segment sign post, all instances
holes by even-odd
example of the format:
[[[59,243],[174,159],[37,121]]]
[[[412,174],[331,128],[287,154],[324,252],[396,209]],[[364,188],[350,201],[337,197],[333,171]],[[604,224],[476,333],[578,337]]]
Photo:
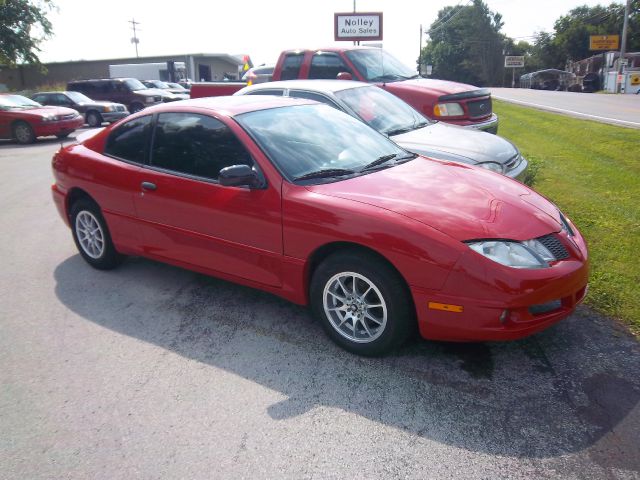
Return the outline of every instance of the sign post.
[[[524,68],[524,56],[505,56],[505,61],[504,68],[512,68],[512,82],[511,87],[514,88],[515,86],[515,68]]]
[[[383,40],[383,16],[382,12],[369,12],[367,13],[334,13],[334,37],[335,41]]]

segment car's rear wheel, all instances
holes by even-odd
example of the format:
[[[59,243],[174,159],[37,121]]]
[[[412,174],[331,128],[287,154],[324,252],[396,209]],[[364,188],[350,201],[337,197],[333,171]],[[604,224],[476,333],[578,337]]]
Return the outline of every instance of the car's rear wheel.
[[[34,142],[36,138],[35,134],[32,128],[28,123],[21,121],[14,123],[13,130],[13,134],[16,141],[21,144],[30,144]]]
[[[93,128],[100,127],[103,122],[102,116],[97,112],[93,111],[88,111],[90,112],[87,112],[85,120],[88,125]]]
[[[340,346],[353,353],[368,356],[382,355],[399,346],[404,342],[415,324],[414,308],[405,283],[396,270],[383,260],[374,255],[357,251],[347,251],[331,255],[321,263],[313,274],[310,290],[310,298],[312,310],[329,336]]]
[[[80,199],[74,203],[71,209],[71,221],[73,237],[77,247],[84,260],[96,269],[106,270],[114,268],[125,258],[115,250],[108,228],[99,208],[95,203],[87,199]]]

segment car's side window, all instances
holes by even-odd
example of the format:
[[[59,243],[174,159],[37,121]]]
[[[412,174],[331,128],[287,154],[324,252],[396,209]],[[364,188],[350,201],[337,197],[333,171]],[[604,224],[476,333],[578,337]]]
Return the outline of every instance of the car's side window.
[[[190,113],[161,113],[158,117],[155,128],[150,165],[183,174],[191,175],[217,181],[220,170],[228,166],[242,164],[252,166],[254,161],[242,144],[228,127],[220,121],[209,116]]]
[[[312,58],[309,74],[309,79],[336,79],[337,75],[342,72],[346,72],[353,75],[352,71],[337,54],[331,53],[320,52],[315,54]]]
[[[313,92],[296,90],[289,90],[289,96],[295,98],[300,98],[312,100],[328,105],[339,110],[341,110],[332,100],[325,96],[321,94]]]
[[[115,157],[131,162],[140,164],[144,163],[149,142],[152,116],[148,115],[131,120],[121,125],[112,132],[107,140],[104,152],[107,155]]]
[[[53,104],[61,106],[68,105],[72,103],[68,98],[66,95],[60,94],[55,94],[53,97]]]
[[[299,73],[303,60],[303,54],[288,54],[285,58],[283,62],[280,79],[285,80],[298,79]]]
[[[47,103],[47,96],[45,95],[37,95],[33,97],[33,99],[34,101],[43,105],[46,105]]]
[[[265,90],[260,89],[262,90],[257,90],[249,92],[248,95],[267,95],[282,96],[284,91],[285,90],[277,89],[263,89]]]

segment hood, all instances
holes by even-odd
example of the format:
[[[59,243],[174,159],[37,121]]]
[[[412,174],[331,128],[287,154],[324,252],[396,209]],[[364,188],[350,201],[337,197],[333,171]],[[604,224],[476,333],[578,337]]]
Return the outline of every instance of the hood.
[[[119,105],[118,103],[106,101],[93,101],[89,102],[82,102],[78,103],[79,106],[86,107],[94,107],[98,106],[105,107],[111,107]]]
[[[482,90],[475,86],[456,82],[442,80],[419,78],[382,84],[384,88],[392,93],[405,91],[406,92],[423,92],[426,90],[437,96],[448,95]],[[488,92],[484,89],[482,96],[487,96]]]
[[[506,163],[519,153],[518,149],[510,142],[501,137],[481,131],[465,128],[441,122],[437,122],[422,128],[390,137],[395,142],[410,151],[427,156],[445,160],[460,161],[473,164],[485,162],[491,162]]]
[[[79,115],[77,111],[66,107],[48,106],[39,107],[27,109],[13,109],[12,112],[19,112],[26,115],[32,115],[36,117],[50,116],[53,115],[58,116],[75,115],[73,116]]]
[[[539,237],[561,229],[558,209],[549,201],[524,185],[495,173],[476,167],[419,157],[403,164],[347,180],[306,187],[312,192],[368,204],[406,216],[440,231],[459,241],[484,238],[508,239],[521,241]]]

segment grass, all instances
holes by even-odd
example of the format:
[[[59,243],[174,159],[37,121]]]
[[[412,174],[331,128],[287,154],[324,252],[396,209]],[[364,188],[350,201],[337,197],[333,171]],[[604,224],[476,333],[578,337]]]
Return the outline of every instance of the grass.
[[[618,127],[569,117],[495,101],[494,108],[500,119],[499,134],[514,142],[531,162],[536,170],[533,181],[535,189],[552,200],[573,220],[587,240],[589,246],[591,266],[589,294],[585,302],[598,312],[623,321],[636,336],[640,336],[640,130]]]

